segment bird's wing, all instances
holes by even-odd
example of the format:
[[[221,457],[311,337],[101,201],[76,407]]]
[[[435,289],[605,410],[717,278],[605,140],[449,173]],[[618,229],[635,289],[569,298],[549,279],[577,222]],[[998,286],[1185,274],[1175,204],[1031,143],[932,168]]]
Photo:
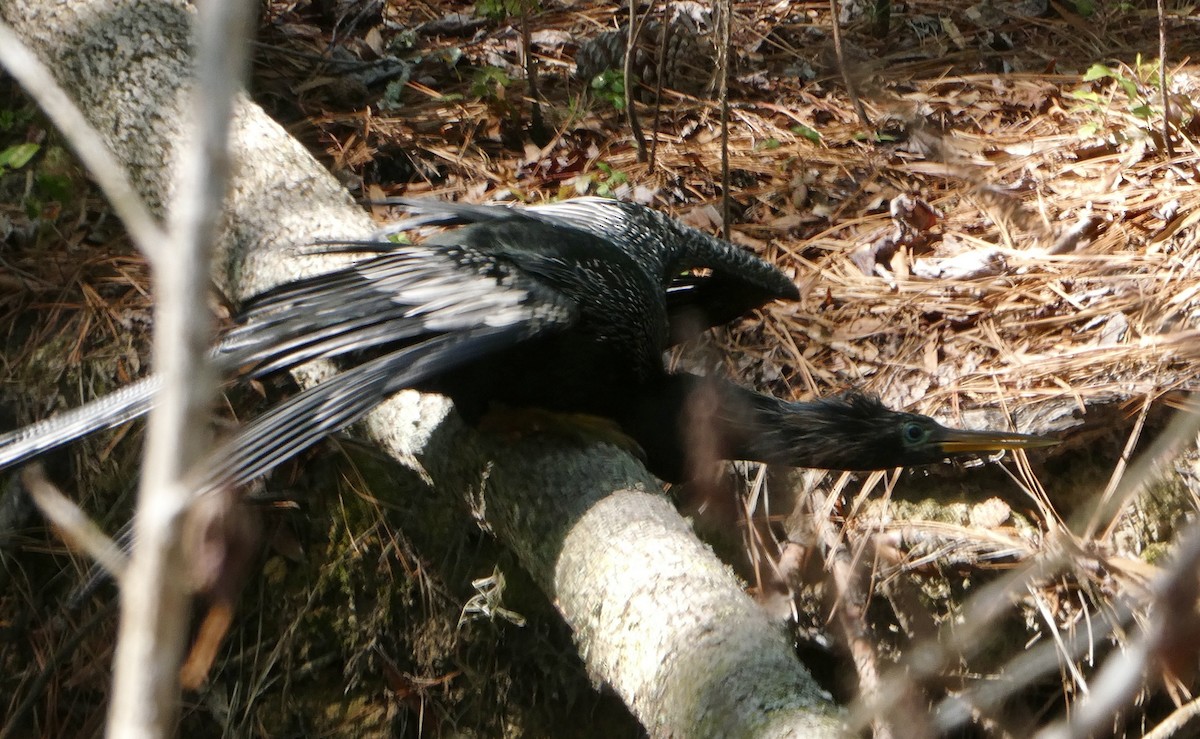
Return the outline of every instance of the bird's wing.
[[[542,331],[570,324],[573,319],[570,305],[508,261],[453,243],[430,245],[391,245],[386,252],[332,272],[290,282],[247,301],[236,328],[222,340],[221,349],[236,366],[249,367],[256,376],[322,357],[331,357],[414,341],[419,337],[483,326],[498,327],[519,324]],[[327,243],[319,248],[328,251],[376,250],[378,241]]]
[[[521,207],[468,204],[394,197],[381,203],[400,206],[413,215],[388,228],[391,233],[433,225],[442,226],[526,219],[572,228],[620,246],[627,255],[662,280],[667,289],[667,305],[670,318],[672,344],[693,337],[697,331],[728,322],[773,300],[799,300],[799,292],[792,280],[769,263],[738,246],[685,225],[648,207],[604,198],[586,197]]]
[[[521,272],[517,266],[460,244],[446,243],[417,247],[398,246],[384,254],[329,273],[289,283],[251,300],[243,316],[244,326],[234,331],[222,345],[240,359],[255,361],[254,375],[314,359],[380,349],[387,353],[354,366],[284,402],[248,424],[236,437],[215,452],[211,484],[248,482],[332,432],[355,422],[393,393],[530,338],[568,327],[576,316],[574,303]],[[375,250],[377,241],[331,243],[321,247],[332,251]]]

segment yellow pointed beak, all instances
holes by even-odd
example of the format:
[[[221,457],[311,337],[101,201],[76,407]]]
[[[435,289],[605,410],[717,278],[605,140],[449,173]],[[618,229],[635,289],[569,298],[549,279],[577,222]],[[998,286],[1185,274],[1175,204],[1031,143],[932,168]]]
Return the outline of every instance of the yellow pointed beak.
[[[943,429],[934,439],[947,454],[978,452],[996,452],[1004,450],[1041,448],[1057,445],[1061,441],[1050,437],[1010,432],[961,430],[955,429]]]

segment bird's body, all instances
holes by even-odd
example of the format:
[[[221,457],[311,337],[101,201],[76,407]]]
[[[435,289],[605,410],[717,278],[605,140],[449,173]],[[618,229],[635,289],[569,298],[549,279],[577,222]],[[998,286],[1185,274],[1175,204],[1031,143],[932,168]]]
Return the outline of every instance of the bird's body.
[[[340,244],[340,249],[385,249],[380,255],[344,270],[292,283],[250,301],[241,331],[255,336],[254,344],[297,347],[283,337],[313,335],[312,315],[349,316],[345,294],[372,296],[363,302],[381,301],[380,311],[362,311],[371,327],[355,326],[364,336],[348,354],[351,365],[364,353],[417,347],[430,336],[459,333],[484,319],[513,328],[512,341],[475,357],[446,360],[420,377],[407,376],[405,385],[449,396],[464,419],[476,423],[492,405],[594,415],[617,421],[631,416],[647,394],[655,394],[667,380],[662,353],[673,342],[689,335],[688,326],[716,324],[771,300],[798,298],[794,285],[775,268],[731,244],[683,226],[648,209],[608,200],[585,199],[524,210],[405,201],[417,214],[405,227],[429,224],[461,227],[439,233],[417,246],[424,258],[453,261],[455,274],[483,275],[492,285],[484,293],[493,311],[504,305],[502,314],[462,310],[461,285],[437,285],[432,305],[424,289],[414,289],[410,271],[402,281],[383,265],[407,258],[408,246],[383,246],[377,242]],[[659,475],[676,465],[647,457],[648,466]],[[249,442],[251,447],[276,430],[266,427]],[[415,317],[422,331],[415,335],[397,328],[410,328]],[[288,362],[308,352],[292,350]],[[690,274],[691,269],[705,270],[702,278]],[[333,333],[345,340],[344,326]]]
[[[284,284],[247,302],[238,325],[213,352],[225,370],[258,375],[329,357],[341,364],[343,372],[295,396],[250,424],[214,458],[213,482],[243,482],[359,418],[396,391],[410,386],[449,395],[469,421],[477,420],[493,403],[599,415],[619,423],[645,451],[649,469],[665,479],[683,479],[688,472],[690,404],[699,387],[708,387],[717,409],[706,416],[718,456],[847,469],[877,468],[944,458],[940,433],[955,433],[923,417],[893,412],[874,402],[790,404],[718,381],[666,373],[661,356],[669,345],[773,300],[798,298],[795,286],[775,268],[743,250],[640,206],[591,198],[519,209],[401,200],[413,215],[399,227],[444,226],[448,228],[416,246],[379,240],[322,245],[327,252],[356,252],[363,258],[349,267]],[[144,411],[151,404],[150,380],[119,396],[62,415],[62,419],[0,437],[0,467]],[[976,450],[1034,445],[1031,436],[986,434],[976,438]],[[839,444],[839,434],[861,433],[861,444]],[[859,452],[873,440],[885,446],[871,455]],[[924,437],[904,437],[919,419]]]
[[[475,422],[494,400],[516,407],[534,406],[553,411],[590,413],[610,417],[616,413],[615,403],[628,389],[642,385],[663,373],[662,353],[667,344],[669,326],[665,297],[667,274],[652,272],[613,242],[573,229],[537,222],[512,221],[473,225],[435,237],[434,242],[447,241],[511,264],[520,274],[537,282],[542,298],[569,307],[569,322],[545,327],[539,334],[485,358],[437,375],[418,385],[421,389],[450,395],[461,415]]]

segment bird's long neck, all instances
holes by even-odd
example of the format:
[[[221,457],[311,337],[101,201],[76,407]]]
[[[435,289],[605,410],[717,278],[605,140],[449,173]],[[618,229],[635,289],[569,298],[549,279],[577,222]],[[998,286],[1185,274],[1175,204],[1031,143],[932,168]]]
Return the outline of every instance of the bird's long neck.
[[[829,443],[828,430],[818,420],[810,429],[804,424],[780,424],[783,418],[804,419],[809,404],[788,402],[718,379],[686,374],[673,374],[665,377],[632,403],[628,412],[620,421],[626,433],[641,445],[646,454],[648,469],[667,481],[687,480],[703,464],[722,459],[755,461],[807,467],[842,468],[845,451]]]

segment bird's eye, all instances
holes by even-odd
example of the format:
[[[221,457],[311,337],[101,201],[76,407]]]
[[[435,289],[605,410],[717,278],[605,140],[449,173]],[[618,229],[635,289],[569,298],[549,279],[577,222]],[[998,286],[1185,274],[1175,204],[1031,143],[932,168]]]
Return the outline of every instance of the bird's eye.
[[[905,442],[911,444],[918,444],[928,440],[930,430],[915,421],[911,421],[904,424],[902,428],[902,437]]]

